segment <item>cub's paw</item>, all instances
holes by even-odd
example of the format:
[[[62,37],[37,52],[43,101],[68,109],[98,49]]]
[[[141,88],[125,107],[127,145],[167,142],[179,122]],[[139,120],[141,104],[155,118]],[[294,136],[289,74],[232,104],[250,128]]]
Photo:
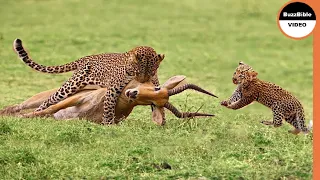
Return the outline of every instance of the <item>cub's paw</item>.
[[[273,125],[273,121],[261,121],[262,124],[270,126]]]
[[[227,107],[228,106],[228,102],[227,101],[223,101],[220,103],[222,106],[226,106]]]
[[[294,135],[298,135],[301,131],[301,130],[294,128],[296,129],[290,130],[288,130],[288,132],[294,134]]]

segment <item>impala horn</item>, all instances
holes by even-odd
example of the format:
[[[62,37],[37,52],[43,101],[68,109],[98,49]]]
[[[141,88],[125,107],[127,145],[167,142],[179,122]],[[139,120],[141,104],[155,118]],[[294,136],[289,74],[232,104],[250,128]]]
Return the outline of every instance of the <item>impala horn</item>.
[[[190,118],[199,116],[210,117],[214,116],[216,115],[203,113],[193,112],[181,112],[177,109],[171,104],[168,102],[166,103],[165,103],[164,107],[171,111],[176,117],[181,118]]]
[[[185,84],[179,87],[168,90],[168,95],[170,96],[178,94],[188,89],[192,89],[199,92],[212,96],[218,98],[217,96],[207,91],[196,85],[192,84]]]

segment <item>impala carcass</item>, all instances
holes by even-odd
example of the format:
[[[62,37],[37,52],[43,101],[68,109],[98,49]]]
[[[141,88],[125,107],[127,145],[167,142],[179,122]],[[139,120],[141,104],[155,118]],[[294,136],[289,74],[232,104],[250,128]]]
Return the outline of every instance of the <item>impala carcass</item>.
[[[0,111],[0,115],[10,115],[28,118],[37,117],[52,117],[58,120],[73,119],[73,118],[86,119],[93,122],[102,123],[103,105],[103,100],[106,90],[98,86],[88,85],[83,90],[72,96],[44,110],[37,112],[26,112],[26,110],[30,110],[36,108],[52,94],[57,90],[55,89],[42,92],[33,96],[20,104],[7,107]],[[129,116],[135,106],[140,105],[154,105],[158,107],[164,107],[172,112],[176,117],[181,118],[196,117],[200,116],[209,117],[215,115],[195,112],[181,112],[172,105],[169,101],[169,97],[180,93],[188,89],[192,89],[205,94],[215,97],[215,95],[193,84],[185,84],[178,86],[186,77],[181,75],[169,78],[161,87],[155,87],[152,82],[141,83],[137,81],[133,80],[125,87],[118,99],[115,112],[116,112],[115,122],[117,123]],[[152,120],[159,125],[164,125],[165,121],[160,110],[153,114]]]

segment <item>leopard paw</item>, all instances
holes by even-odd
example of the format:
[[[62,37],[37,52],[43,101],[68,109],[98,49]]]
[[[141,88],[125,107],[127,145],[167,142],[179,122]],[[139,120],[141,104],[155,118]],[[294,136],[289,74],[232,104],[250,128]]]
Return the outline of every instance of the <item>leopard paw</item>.
[[[262,124],[270,126],[271,125],[273,125],[273,121],[261,121]]]
[[[227,101],[223,101],[220,103],[222,106],[226,106],[227,107],[228,106],[228,102]]]

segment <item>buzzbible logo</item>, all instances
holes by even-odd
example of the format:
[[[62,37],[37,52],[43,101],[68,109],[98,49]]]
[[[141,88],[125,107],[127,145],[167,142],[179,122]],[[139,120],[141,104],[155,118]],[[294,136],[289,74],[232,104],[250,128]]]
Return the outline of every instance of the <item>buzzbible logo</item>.
[[[291,2],[287,4],[279,11],[278,18],[278,23],[279,27],[283,33],[291,38],[297,39],[301,39],[306,37],[309,36],[312,32],[316,24],[316,16],[313,10],[310,6],[305,3],[301,2]]]

